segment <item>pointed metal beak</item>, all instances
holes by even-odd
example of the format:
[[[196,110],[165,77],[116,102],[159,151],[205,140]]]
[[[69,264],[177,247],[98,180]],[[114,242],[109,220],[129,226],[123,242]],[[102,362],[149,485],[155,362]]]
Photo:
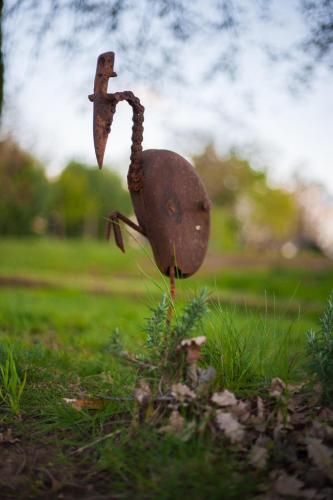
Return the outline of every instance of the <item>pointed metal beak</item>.
[[[101,169],[103,165],[104,155],[106,147],[109,131],[110,133],[110,125],[108,125],[107,108],[105,100],[101,97],[98,97],[94,103],[93,126],[93,132],[95,152],[99,168]]]
[[[114,52],[107,52],[98,56],[96,71],[94,86],[94,94],[88,97],[94,103],[93,124],[93,130],[94,144],[97,161],[99,168],[102,169],[105,150],[112,119],[112,106],[110,106],[110,101],[107,96],[108,81],[110,77],[114,77],[118,75],[113,70],[114,62]]]

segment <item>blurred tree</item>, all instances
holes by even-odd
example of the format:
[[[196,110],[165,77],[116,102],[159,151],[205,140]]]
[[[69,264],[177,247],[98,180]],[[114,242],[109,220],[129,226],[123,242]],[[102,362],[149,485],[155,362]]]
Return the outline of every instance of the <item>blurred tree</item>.
[[[281,188],[272,188],[268,182],[266,172],[254,170],[248,161],[239,157],[235,152],[231,152],[226,158],[219,157],[213,146],[209,144],[202,154],[193,158],[194,164],[206,187],[210,197],[218,211],[213,218],[213,228],[212,232],[214,239],[218,241],[218,232],[223,232],[228,242],[220,242],[219,247],[223,244],[225,248],[237,247],[236,234],[244,243],[258,246],[276,246],[294,236],[297,232],[299,215],[294,193],[289,192]],[[235,235],[232,239],[232,230]]]
[[[70,162],[52,186],[52,200],[51,204],[52,210],[52,232],[66,236],[103,237],[106,218],[112,210],[116,209],[126,214],[131,213],[131,206],[128,193],[122,186],[120,176],[105,169],[103,176],[94,168],[75,162]]]
[[[189,48],[188,43],[195,39],[196,45],[206,49],[208,43],[215,48],[210,52],[209,65],[205,70],[206,78],[210,80],[223,73],[235,78],[241,53],[246,45],[243,39],[257,20],[281,23],[273,17],[272,0],[258,0],[254,2],[245,2],[241,0],[210,0],[205,6],[198,0],[189,1],[185,0],[56,0],[41,2],[37,0],[9,0],[5,3],[4,16],[7,38],[18,29],[16,19],[20,13],[25,22],[19,27],[35,38],[35,46],[39,50],[46,36],[52,31],[59,46],[65,50],[66,54],[86,51],[90,44],[99,45],[99,40],[112,38],[112,49],[120,54],[127,53],[122,59],[122,70],[129,69],[132,75],[155,82],[161,78],[182,81],[184,77],[184,55]],[[270,47],[270,40],[257,38],[253,41],[270,55],[270,60],[275,62],[282,59],[292,61],[293,70],[299,68],[298,77],[305,79],[313,75],[315,68],[321,63],[332,69],[333,27],[333,0],[294,0],[289,7],[301,16],[303,38],[286,50]],[[69,27],[68,31],[64,32],[64,25]],[[201,66],[206,61],[202,57]],[[200,70],[199,63],[196,71]]]
[[[271,247],[271,248],[278,247],[284,242],[294,239],[298,236],[299,224],[299,209],[295,198],[295,194],[280,188],[271,188],[266,182],[254,183],[252,188],[241,196],[238,201],[236,208],[236,213],[241,224],[241,235],[242,239],[246,244],[264,248]]]
[[[40,233],[46,230],[47,203],[48,201],[48,183],[43,169],[41,165],[37,160],[27,153],[23,151],[14,143],[9,140],[0,141],[0,185],[1,189],[0,206],[0,235],[29,235],[35,233]]]
[[[264,172],[253,170],[248,161],[239,157],[235,152],[231,152],[227,157],[221,158],[216,152],[214,146],[210,143],[201,154],[193,157],[193,161],[196,169],[201,178],[202,178],[212,200],[215,205],[233,207],[242,192],[249,191],[255,182],[265,182],[266,176]]]

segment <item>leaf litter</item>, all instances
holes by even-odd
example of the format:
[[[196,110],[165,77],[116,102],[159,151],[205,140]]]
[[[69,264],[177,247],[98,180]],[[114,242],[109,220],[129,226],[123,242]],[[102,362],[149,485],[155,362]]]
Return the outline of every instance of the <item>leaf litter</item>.
[[[140,379],[132,397],[139,407],[138,419],[139,425],[151,425],[160,434],[169,434],[184,442],[201,433],[208,432],[217,443],[223,443],[255,472],[265,473],[266,477],[263,481],[264,495],[257,498],[267,499],[302,498],[318,500],[333,498],[333,410],[320,406],[318,398],[309,395],[308,389],[301,386],[289,385],[277,378],[273,379],[269,387],[258,396],[244,399],[239,398],[232,392],[226,389],[216,392],[211,391],[213,378],[208,379],[210,383],[203,393],[198,382],[196,387],[187,380],[172,384],[166,393],[156,395],[146,379]],[[66,400],[77,410],[92,409],[97,410],[102,408],[108,401],[101,398],[96,400]],[[206,373],[210,371],[210,367],[205,369]],[[149,406],[153,411],[147,412]]]
[[[164,344],[165,336],[159,334],[157,340],[152,336],[148,345],[156,359],[156,351],[161,361],[152,365],[150,360],[131,357],[131,361],[137,364],[142,375],[132,396],[114,399],[131,399],[138,404],[138,411],[133,413],[136,423],[132,426],[144,425],[161,435],[170,435],[183,442],[204,435],[210,439],[216,453],[222,448],[235,457],[241,468],[250,470],[258,480],[258,499],[302,498],[320,500],[333,499],[333,460],[332,456],[333,434],[333,410],[323,404],[321,385],[290,384],[275,376],[265,388],[261,388],[259,394],[242,399],[225,387],[216,390],[216,371],[212,366],[204,367],[199,366],[206,337],[182,338],[194,326],[188,323],[194,314],[190,309],[184,314],[183,323],[178,324],[173,332],[166,332],[170,339],[169,345]],[[120,345],[116,355],[124,357]],[[161,326],[165,318],[158,320]]]

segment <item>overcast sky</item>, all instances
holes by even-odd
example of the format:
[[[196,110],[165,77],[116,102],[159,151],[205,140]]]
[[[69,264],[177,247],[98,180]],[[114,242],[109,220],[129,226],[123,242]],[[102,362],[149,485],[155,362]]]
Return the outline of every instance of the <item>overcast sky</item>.
[[[199,73],[214,52],[214,38],[206,40],[195,39],[185,50],[184,72],[187,76],[187,84],[175,81],[157,86],[135,80],[130,73],[122,71],[122,59],[116,55],[115,69],[119,77],[110,80],[109,91],[131,90],[140,98],[146,109],[145,115],[144,148],[162,148],[174,150],[188,158],[191,154],[200,152],[207,142],[213,141],[218,151],[224,153],[236,146],[249,156],[257,168],[268,167],[273,180],[289,182],[296,172],[305,177],[323,182],[333,194],[333,146],[332,133],[333,111],[333,74],[320,67],[310,89],[305,88],[296,96],[290,92],[290,64],[269,64],[257,41],[256,34],[284,50],[301,36],[303,26],[292,1],[275,2],[274,24],[255,19],[251,30],[242,42],[242,50],[238,58],[239,70],[235,78],[222,74],[211,82],[202,80]],[[6,103],[2,130],[10,131],[20,144],[34,153],[46,164],[49,175],[56,176],[71,158],[95,165],[95,160],[92,136],[92,105],[87,98],[92,89],[97,57],[99,53],[114,49],[112,39],[86,44],[91,47],[75,60],[66,59],[59,51],[52,50],[52,35],[46,40],[37,58],[32,50],[32,40],[19,28],[7,47],[7,59],[5,89]],[[127,172],[130,151],[131,113],[126,103],[121,103],[117,110],[107,148],[105,161],[123,175]],[[18,26],[25,24],[22,18],[16,20]]]

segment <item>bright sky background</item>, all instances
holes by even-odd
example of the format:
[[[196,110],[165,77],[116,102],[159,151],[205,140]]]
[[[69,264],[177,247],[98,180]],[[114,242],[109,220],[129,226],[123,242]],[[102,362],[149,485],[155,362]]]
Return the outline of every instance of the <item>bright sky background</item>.
[[[119,77],[110,80],[109,91],[131,90],[140,98],[146,109],[145,115],[144,148],[162,148],[174,150],[188,158],[191,154],[200,152],[207,142],[213,141],[218,151],[224,153],[235,146],[241,149],[252,161],[257,168],[267,167],[273,180],[288,183],[296,173],[304,177],[323,182],[333,194],[333,145],[332,134],[333,112],[333,74],[320,67],[311,89],[305,89],[296,97],[288,91],[290,65],[284,64],[269,65],[262,51],[258,46],[256,37],[259,32],[262,40],[268,40],[278,48],[285,49],[302,34],[302,25],[292,0],[282,0],[274,3],[274,25],[255,19],[252,30],[243,39],[239,74],[234,81],[224,74],[212,83],[203,83],[199,77],[209,59],[214,53],[214,38],[208,41],[197,39],[187,48],[183,68],[189,82],[185,85],[175,82],[170,86],[161,84],[161,89],[135,80],[130,74],[122,72],[122,59],[116,56],[115,68]],[[19,28],[7,49],[8,57],[6,71],[5,94],[7,102],[3,122],[3,130],[12,134],[23,147],[31,151],[46,164],[49,175],[57,175],[69,160],[75,159],[94,165],[95,161],[92,133],[92,105],[87,98],[92,89],[98,53],[114,49],[111,37],[103,42],[98,41],[79,58],[69,61],[52,49],[52,36],[47,39],[37,58],[32,52],[30,39]],[[107,148],[105,161],[123,175],[127,172],[129,162],[131,123],[130,108],[124,103],[117,108]],[[17,25],[24,24],[24,19],[17,19]]]

